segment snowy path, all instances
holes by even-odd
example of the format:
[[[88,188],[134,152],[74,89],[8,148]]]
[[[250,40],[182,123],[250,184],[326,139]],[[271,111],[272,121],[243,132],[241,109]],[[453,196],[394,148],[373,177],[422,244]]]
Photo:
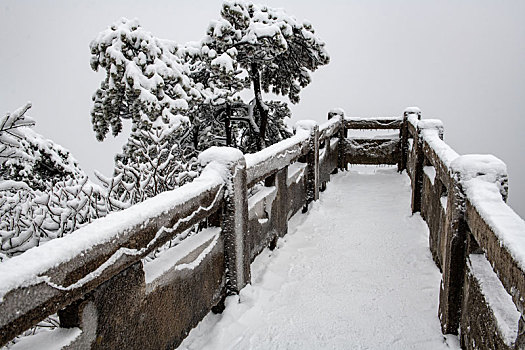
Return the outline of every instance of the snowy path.
[[[354,167],[351,171],[334,176],[321,198],[306,215],[298,214],[290,221],[289,234],[279,241],[277,250],[266,250],[252,263],[252,284],[243,289],[240,295],[228,298],[222,315],[209,314],[190,335],[178,349],[432,349],[459,348],[457,337],[442,337],[437,313],[440,273],[432,261],[428,246],[428,230],[420,215],[410,215],[410,190],[408,176],[397,174],[393,168]]]

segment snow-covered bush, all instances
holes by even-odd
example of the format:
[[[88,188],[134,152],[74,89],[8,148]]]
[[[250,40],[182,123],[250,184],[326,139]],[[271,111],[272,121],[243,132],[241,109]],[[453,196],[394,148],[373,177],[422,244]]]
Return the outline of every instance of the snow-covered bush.
[[[140,143],[134,144],[136,158],[132,160],[122,155],[117,155],[114,177],[107,178],[97,172],[96,175],[105,189],[109,207],[113,210],[115,208],[124,208],[166,191],[179,187],[197,177],[199,173],[198,164],[195,152],[191,149],[186,148],[169,137],[169,132],[161,128],[149,132],[143,131],[146,137],[130,139],[130,142]],[[123,153],[126,154],[126,147]]]
[[[72,156],[69,151],[51,141],[44,138],[30,128],[35,124],[33,120],[25,114],[32,106],[28,103],[12,113],[7,113],[0,121],[0,170],[0,179],[7,179],[25,182],[32,188],[43,190],[52,187],[54,182],[75,178],[80,178],[85,176],[78,163]]]
[[[24,139],[23,127],[30,127],[35,125],[34,120],[25,114],[31,107],[31,103],[27,103],[26,105],[18,109],[12,113],[8,113],[0,119],[0,161],[3,165],[8,160],[24,157],[19,148],[19,144],[20,140]]]
[[[1,239],[0,260],[23,252],[46,241],[66,235],[87,224],[97,218],[104,216],[108,213],[106,201],[103,191],[85,177],[81,179],[72,179],[55,183],[53,187],[45,191],[30,188],[26,183],[6,180],[0,182],[0,235]]]
[[[34,121],[25,114],[31,105],[27,104],[11,114],[9,113],[0,120],[0,198],[0,261],[6,258],[20,253],[43,242],[69,233],[99,217],[104,216],[108,213],[107,194],[102,188],[90,182],[68,150],[43,137],[32,130]]]

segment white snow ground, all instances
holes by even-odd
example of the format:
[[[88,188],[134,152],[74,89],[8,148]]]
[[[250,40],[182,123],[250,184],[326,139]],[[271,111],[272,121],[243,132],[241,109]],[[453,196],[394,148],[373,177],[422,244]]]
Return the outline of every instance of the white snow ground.
[[[393,168],[353,167],[349,171],[334,176],[327,189],[306,215],[298,214],[290,220],[288,235],[279,241],[275,251],[265,250],[252,264],[252,284],[244,288],[239,295],[227,298],[225,311],[220,315],[209,314],[189,335],[178,349],[449,349],[459,349],[458,339],[453,336],[442,337],[437,315],[440,274],[432,260],[428,245],[428,229],[419,215],[411,215],[409,178],[405,174],[399,175]]]

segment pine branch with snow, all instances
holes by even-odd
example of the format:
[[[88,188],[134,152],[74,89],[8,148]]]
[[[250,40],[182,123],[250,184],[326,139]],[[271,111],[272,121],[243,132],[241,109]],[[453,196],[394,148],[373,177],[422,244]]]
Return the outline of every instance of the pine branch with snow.
[[[10,159],[19,158],[24,158],[24,153],[21,149],[20,141],[24,139],[23,128],[32,126],[36,123],[32,119],[25,114],[31,107],[31,103],[28,103],[12,113],[7,113],[4,117],[0,118],[0,162],[2,165],[0,172],[0,176],[7,171],[5,162]]]
[[[64,148],[34,132],[31,127],[35,124],[34,120],[25,114],[32,105],[28,103],[11,114],[9,113],[0,120],[0,179],[5,180],[21,181],[26,183],[33,189],[45,190],[50,188],[54,182],[75,178],[85,177],[85,173],[80,168],[77,161],[73,158],[70,152]]]
[[[188,108],[191,100],[201,98],[199,91],[194,88],[188,72],[175,53],[177,47],[174,43],[156,38],[151,33],[144,31],[137,21],[124,18],[102,32],[91,43],[91,68],[97,72],[101,67],[107,74],[93,97],[94,105],[92,112],[93,127],[99,140],[104,140],[111,126],[113,135],[118,135],[122,129],[122,119],[132,119],[133,132],[150,129],[151,124],[170,123]]]
[[[262,91],[289,96],[291,103],[298,103],[300,90],[311,82],[310,71],[315,71],[319,66],[329,64],[329,56],[324,47],[324,43],[316,36],[312,25],[308,22],[301,23],[281,9],[276,9],[235,0],[233,1],[224,1],[221,12],[221,18],[211,22],[203,42],[219,56],[234,49],[240,66],[246,70],[251,82],[255,98],[255,107],[258,116],[257,120],[258,130],[257,150],[275,142],[267,134],[271,120],[268,106],[263,99]]]

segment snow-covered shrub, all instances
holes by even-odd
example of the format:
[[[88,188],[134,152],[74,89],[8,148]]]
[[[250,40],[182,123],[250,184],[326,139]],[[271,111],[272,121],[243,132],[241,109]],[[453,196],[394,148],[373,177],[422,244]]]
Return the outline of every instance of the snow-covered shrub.
[[[6,179],[25,182],[32,188],[43,190],[52,186],[54,182],[75,178],[80,178],[86,176],[80,168],[77,161],[73,158],[69,151],[51,141],[46,139],[31,129],[34,124],[33,120],[25,114],[32,106],[28,103],[11,114],[7,113],[0,121],[0,170],[0,179]]]
[[[26,183],[7,180],[0,182],[0,234],[1,240],[0,259],[19,254],[46,241],[66,235],[87,224],[97,218],[104,216],[108,213],[105,195],[103,191],[85,177],[81,179],[71,179],[55,183],[53,187],[44,191],[30,188]]]
[[[106,192],[100,187],[90,182],[68,150],[43,137],[32,130],[34,121],[25,114],[31,105],[27,104],[11,114],[7,114],[0,121],[0,212],[0,261],[11,256],[18,254],[43,242],[69,233],[99,217],[104,216],[108,213],[107,198]]]
[[[31,107],[31,103],[27,103],[26,105],[18,109],[12,113],[8,113],[0,119],[0,162],[3,164],[9,160],[23,157],[23,154],[19,148],[20,140],[24,139],[23,127],[30,127],[35,125],[34,120],[25,114]]]
[[[138,144],[134,144],[135,148],[136,161],[121,155],[117,155],[114,177],[107,178],[97,172],[96,175],[105,189],[109,208],[112,210],[125,208],[165,191],[172,190],[194,179],[199,173],[198,162],[194,151],[183,147],[161,128],[147,133],[143,131],[146,135],[140,139],[132,139],[133,142],[142,142]]]

